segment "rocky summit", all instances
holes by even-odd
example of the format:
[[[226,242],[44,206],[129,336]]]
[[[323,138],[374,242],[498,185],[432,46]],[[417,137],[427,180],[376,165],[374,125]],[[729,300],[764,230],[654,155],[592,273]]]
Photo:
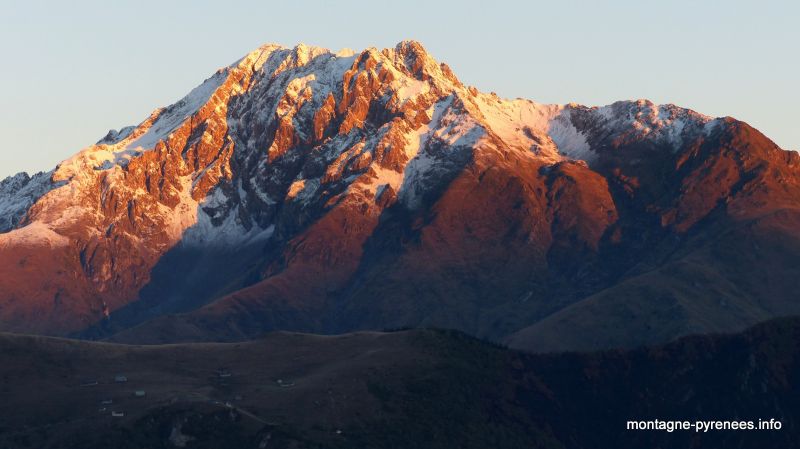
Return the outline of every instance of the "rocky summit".
[[[330,333],[408,327],[452,328],[529,351],[580,350],[636,346],[667,341],[689,333],[736,331],[769,318],[800,313],[800,265],[800,155],[781,149],[753,127],[729,117],[714,118],[673,105],[657,105],[647,100],[623,101],[602,107],[540,104],[526,99],[506,100],[463,84],[446,64],[437,62],[418,42],[402,41],[395,48],[332,52],[320,47],[265,45],[217,72],[173,105],[156,110],[139,125],[115,130],[46,173],[17,175],[0,182],[0,331],[78,336],[136,343],[246,340],[272,330]]]

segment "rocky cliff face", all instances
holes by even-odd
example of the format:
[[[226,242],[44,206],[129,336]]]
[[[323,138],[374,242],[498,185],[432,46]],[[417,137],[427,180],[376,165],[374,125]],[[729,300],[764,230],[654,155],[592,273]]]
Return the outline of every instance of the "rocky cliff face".
[[[38,173],[31,177],[26,173],[22,172],[0,181],[0,211],[2,214],[0,217],[0,232],[5,233],[17,227],[27,211],[31,206],[35,202],[55,186],[51,180],[51,173]]]
[[[116,338],[131,340],[243,339],[276,328],[320,332],[421,325],[453,327],[490,338],[506,338],[524,348],[549,349],[569,333],[569,347],[629,345],[672,338],[687,332],[739,328],[764,318],[800,310],[789,295],[799,281],[790,261],[800,253],[796,227],[800,205],[797,154],[781,150],[754,129],[730,118],[715,119],[675,106],[633,100],[598,108],[501,99],[462,84],[445,64],[437,63],[417,42],[402,42],[393,49],[333,53],[321,48],[267,45],[222,69],[174,105],[156,111],[140,125],[116,131],[59,165],[52,173],[3,181],[0,203],[10,211],[0,238],[0,329],[104,337],[146,321]]]

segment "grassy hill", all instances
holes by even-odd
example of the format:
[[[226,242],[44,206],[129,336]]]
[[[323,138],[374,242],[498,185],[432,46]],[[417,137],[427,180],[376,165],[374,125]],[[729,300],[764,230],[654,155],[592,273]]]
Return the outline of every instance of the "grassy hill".
[[[453,331],[421,330],[327,336],[277,332],[247,343],[132,346],[6,334],[0,336],[0,448],[369,448],[619,448],[798,447],[800,408],[800,319],[784,319],[763,324],[738,335],[685,338],[664,346],[626,351],[534,355],[511,351]],[[734,420],[781,419],[781,431],[658,432],[625,430],[627,419]],[[124,412],[124,417],[111,417],[111,411]],[[114,382],[120,374],[128,382]]]

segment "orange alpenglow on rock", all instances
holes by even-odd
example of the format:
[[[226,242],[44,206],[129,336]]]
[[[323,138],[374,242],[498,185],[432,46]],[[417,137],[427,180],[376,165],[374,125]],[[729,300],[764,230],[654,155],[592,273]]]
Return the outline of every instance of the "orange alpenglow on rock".
[[[139,125],[112,132],[44,174],[12,176],[0,185],[0,330],[99,337],[135,342],[243,339],[277,328],[325,333],[424,325],[455,328],[529,349],[591,349],[665,341],[690,331],[733,331],[768,317],[799,312],[787,298],[800,284],[789,260],[799,255],[800,166],[797,154],[782,150],[752,127],[730,118],[712,118],[684,108],[638,100],[597,107],[541,104],[523,99],[509,100],[463,85],[447,65],[438,62],[416,41],[403,41],[394,48],[333,52],[319,47],[266,45],[221,69],[173,105],[158,109]]]

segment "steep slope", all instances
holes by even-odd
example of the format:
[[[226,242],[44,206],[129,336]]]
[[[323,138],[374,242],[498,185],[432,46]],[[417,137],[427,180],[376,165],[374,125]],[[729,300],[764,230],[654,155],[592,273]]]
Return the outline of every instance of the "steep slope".
[[[16,227],[27,211],[37,200],[54,187],[50,179],[51,173],[38,173],[31,177],[26,173],[23,172],[7,178],[0,182],[0,233],[8,232]]]
[[[632,351],[615,351],[586,354],[529,355],[492,346],[456,332],[417,330],[392,333],[361,333],[331,337],[280,333],[242,344],[198,344],[139,347],[0,334],[0,396],[0,446],[7,448],[259,448],[389,448],[412,447],[439,448],[663,448],[798,447],[800,320],[789,319],[767,323],[740,335],[692,337],[664,346]],[[626,420],[664,420],[781,421],[781,430],[640,431],[626,430]],[[125,383],[113,382],[118,374],[128,377]],[[125,412],[125,417],[112,418],[111,411]],[[145,397],[134,397],[135,390],[145,390]]]
[[[624,347],[666,341],[684,334],[738,330],[770,317],[800,313],[800,305],[794,292],[798,287],[798,270],[800,211],[797,207],[798,153],[782,151],[757,131],[742,123],[727,119],[725,128],[677,159],[674,173],[667,173],[663,183],[667,194],[658,200],[630,206],[653,208],[663,227],[674,231],[618,282],[514,334],[509,340],[511,346],[546,351]]]
[[[505,100],[463,85],[445,64],[439,64],[416,42],[405,41],[391,49],[333,53],[322,48],[265,46],[218,72],[176,104],[156,111],[140,125],[116,131],[63,163],[48,177],[45,192],[15,212],[13,229],[0,237],[0,329],[115,338],[125,341],[149,342],[251,338],[274,328],[330,333],[401,326],[446,326],[499,340],[521,330],[510,341],[530,349],[549,349],[545,341],[578,326],[587,339],[613,346],[665,340],[696,330],[731,330],[773,316],[798,312],[790,293],[800,285],[793,267],[772,262],[796,256],[795,215],[800,204],[797,155],[783,151],[751,127],[731,119],[713,119],[682,108],[639,100],[592,108],[575,105],[543,105],[525,100]],[[670,267],[690,256],[709,273],[681,298],[667,319],[652,320],[651,290],[624,287],[660,268],[669,287],[678,290],[687,277]],[[760,254],[731,260],[712,250],[717,237],[749,225],[782,243],[764,246]],[[629,302],[626,326],[603,330],[609,335],[592,340],[593,327],[580,323],[589,313],[620,317],[613,302],[594,298],[604,295]],[[712,292],[737,305],[736,311],[702,296],[705,306],[692,315],[693,294]],[[15,187],[0,195],[0,204],[25,204]],[[734,254],[749,254],[749,242],[730,237]],[[752,288],[768,271],[774,289],[755,292]],[[625,298],[612,293],[618,285]]]
[[[64,259],[41,269],[54,274],[65,272],[75,281],[59,283],[58,291],[28,291],[9,282],[25,268],[13,269],[23,257],[15,246],[15,236],[9,234],[1,259],[9,262],[8,280],[2,283],[1,297],[18,305],[6,311],[5,328],[55,333],[76,330],[101,319],[105,311],[113,311],[136,299],[138,290],[149,281],[151,270],[165,253],[180,241],[182,249],[249,246],[267,239],[273,232],[290,233],[313,218],[322,204],[306,204],[317,180],[311,179],[304,191],[304,170],[322,177],[328,164],[357,156],[352,169],[342,166],[346,180],[333,167],[328,179],[331,191],[313,198],[318,203],[327,201],[346,190],[354,173],[360,174],[370,168],[373,147],[364,153],[367,136],[373,146],[384,140],[361,129],[369,107],[363,97],[385,100],[384,120],[402,114],[403,95],[417,95],[420,88],[391,65],[381,70],[382,83],[374,70],[376,58],[387,58],[373,49],[360,55],[334,55],[322,49],[299,46],[293,49],[267,45],[232,66],[221,70],[175,105],[155,112],[143,124],[113,133],[60,165],[50,177],[56,185],[29,209],[19,229],[39,229],[66,237],[71,244],[63,246]],[[58,313],[65,323],[45,318],[52,301],[70,304]],[[365,192],[377,177],[372,169],[372,179],[361,183]],[[401,51],[391,59],[404,68]],[[336,104],[331,91],[338,88],[340,95]],[[341,80],[354,78],[349,85]]]

